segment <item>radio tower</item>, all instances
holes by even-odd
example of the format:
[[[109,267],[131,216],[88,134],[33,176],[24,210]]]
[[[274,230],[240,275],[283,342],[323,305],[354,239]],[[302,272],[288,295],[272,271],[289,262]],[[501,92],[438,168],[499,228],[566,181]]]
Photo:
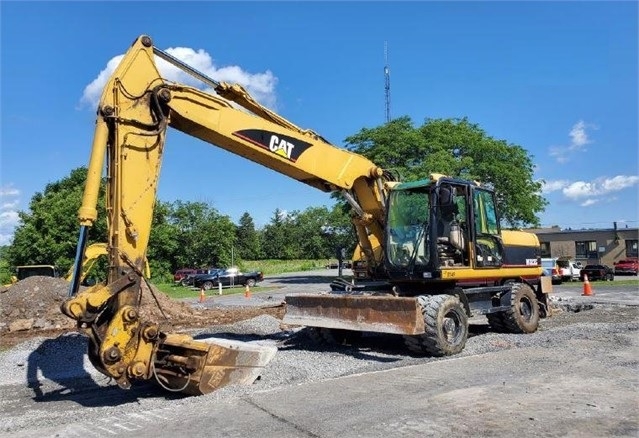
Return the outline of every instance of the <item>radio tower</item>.
[[[384,52],[385,64],[384,68],[385,90],[385,117],[386,123],[391,122],[390,107],[390,72],[388,64],[388,56],[387,43],[385,40],[384,45]]]

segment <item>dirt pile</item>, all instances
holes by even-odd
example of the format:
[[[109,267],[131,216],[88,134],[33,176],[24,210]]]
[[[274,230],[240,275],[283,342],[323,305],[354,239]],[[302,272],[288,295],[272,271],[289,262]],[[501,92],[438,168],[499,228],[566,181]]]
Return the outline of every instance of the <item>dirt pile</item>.
[[[64,331],[76,330],[75,321],[61,313],[60,306],[67,298],[69,284],[65,279],[39,276],[34,276],[25,279],[7,288],[0,290],[0,347],[6,347],[36,336],[55,336]],[[246,308],[242,307],[205,309],[194,307],[187,302],[174,300],[153,287],[153,294],[144,286],[139,312],[143,320],[159,322],[163,330],[178,331],[182,329],[198,328],[238,322],[264,314],[268,314],[281,319],[283,315],[283,308]]]

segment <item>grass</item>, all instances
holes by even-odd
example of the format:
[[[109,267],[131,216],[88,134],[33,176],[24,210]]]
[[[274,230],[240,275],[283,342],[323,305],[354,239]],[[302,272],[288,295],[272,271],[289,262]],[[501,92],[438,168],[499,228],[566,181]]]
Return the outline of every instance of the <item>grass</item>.
[[[166,294],[173,299],[185,299],[198,297],[200,292],[195,288],[179,286],[174,284],[162,283],[164,284],[154,284],[160,291]],[[245,291],[245,287],[240,285],[241,286],[229,287],[224,287],[222,290],[222,295],[243,294]],[[263,287],[258,285],[251,288],[251,292],[262,292],[275,289],[274,287]],[[219,290],[217,288],[206,291],[207,296],[218,295]]]
[[[243,261],[240,264],[240,268],[244,271],[252,271],[259,270],[266,276],[290,272],[296,272],[309,271],[319,269],[323,269],[333,259],[308,260],[304,259],[292,260],[273,260]],[[199,291],[191,288],[179,286],[172,283],[153,283],[158,289],[174,299],[183,299],[197,297],[199,296]],[[237,294],[246,292],[243,286],[227,287],[222,289],[223,295]],[[258,284],[250,290],[257,292],[261,292],[275,289],[272,287],[263,287]],[[207,295],[218,295],[218,289],[207,291]]]
[[[592,284],[605,284],[615,286],[635,286],[639,288],[639,279],[630,279],[618,280],[619,276],[614,282],[606,282],[599,280],[588,280]],[[568,281],[564,281],[560,286],[577,287],[583,287],[583,281],[574,281],[572,282]],[[560,285],[556,285],[554,286],[558,286]]]
[[[242,261],[240,266],[243,270],[248,271],[259,270],[263,272],[265,276],[290,272],[311,271],[309,270],[323,269],[332,259],[308,260],[304,259],[292,260],[282,260],[268,259],[270,260]]]
[[[185,287],[170,283],[154,284],[154,286],[171,298],[176,299],[184,299],[198,297],[200,292],[199,290],[192,287]],[[231,287],[222,287],[222,295],[243,294],[245,291],[245,287],[241,285]],[[276,287],[265,287],[258,284],[250,289],[253,292],[263,292],[276,289]],[[210,290],[206,291],[206,295],[218,295],[219,291],[218,287]]]

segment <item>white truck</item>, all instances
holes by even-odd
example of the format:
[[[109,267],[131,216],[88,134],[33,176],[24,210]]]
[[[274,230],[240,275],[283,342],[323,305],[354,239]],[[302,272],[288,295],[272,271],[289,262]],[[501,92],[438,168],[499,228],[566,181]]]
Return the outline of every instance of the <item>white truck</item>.
[[[580,279],[580,272],[582,267],[581,263],[570,259],[564,259],[560,258],[556,260],[559,267],[560,273],[563,281],[576,281]]]

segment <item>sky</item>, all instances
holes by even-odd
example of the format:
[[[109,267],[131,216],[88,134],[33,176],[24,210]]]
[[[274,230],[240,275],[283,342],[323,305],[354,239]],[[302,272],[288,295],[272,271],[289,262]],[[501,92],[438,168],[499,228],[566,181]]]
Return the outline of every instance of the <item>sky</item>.
[[[0,245],[10,244],[20,211],[27,211],[33,196],[88,162],[95,121],[95,110],[102,86],[133,40],[143,34],[151,36],[156,46],[184,60],[217,81],[239,82],[259,101],[300,127],[314,130],[340,148],[349,135],[384,124],[386,117],[385,66],[390,70],[390,117],[410,116],[416,127],[429,118],[468,118],[491,137],[524,147],[535,163],[535,179],[544,181],[543,195],[550,204],[539,216],[541,225],[580,229],[639,226],[638,89],[638,2],[603,2],[426,2],[60,2],[0,1]],[[158,194],[159,200],[205,202],[236,223],[248,211],[258,228],[270,222],[276,209],[287,212],[334,204],[330,195],[171,128],[167,137]],[[162,74],[173,80],[185,80],[160,64]]]

